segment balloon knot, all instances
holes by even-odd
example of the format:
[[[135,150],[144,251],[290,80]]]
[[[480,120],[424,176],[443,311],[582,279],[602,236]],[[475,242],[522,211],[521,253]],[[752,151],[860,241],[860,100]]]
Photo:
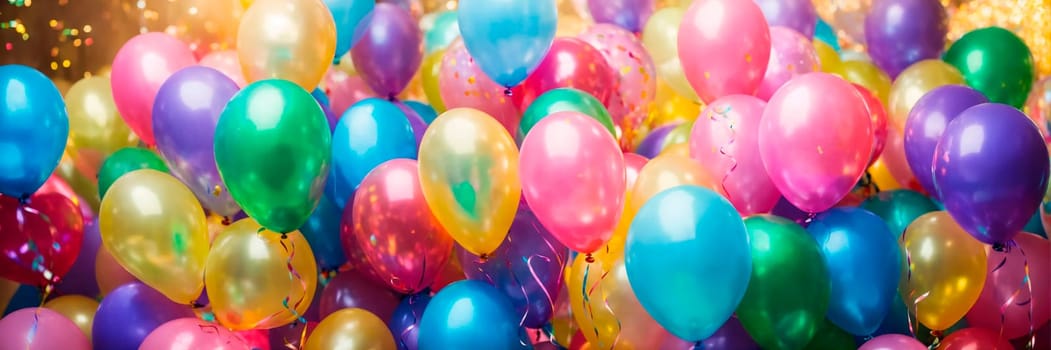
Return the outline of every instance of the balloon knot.
[[[479,256],[479,261],[482,263],[484,263],[488,261],[490,257],[491,256],[487,253],[484,253]]]
[[[1003,253],[1008,251],[1009,249],[1007,245],[1008,244],[998,242],[993,244],[992,247],[993,250],[999,252]]]
[[[195,301],[194,301],[190,303],[192,309],[197,309],[202,308],[206,305],[203,305]]]
[[[585,257],[585,261],[588,263],[593,263],[595,262],[595,258],[593,257],[591,253],[587,253]]]
[[[213,187],[212,194],[214,197],[218,197],[221,195],[222,191],[221,187],[218,185],[216,185]]]
[[[505,96],[510,97],[513,95],[511,88],[505,88],[504,93]]]
[[[288,238],[288,237],[287,233],[282,233],[281,235],[281,239],[284,240]]]
[[[232,223],[232,218],[228,216],[224,216],[222,219],[221,225],[228,226]]]
[[[396,102],[398,101],[397,96],[392,94],[393,95],[388,96],[388,101],[392,102]]]
[[[31,195],[29,194],[24,194],[18,198],[20,205],[25,206],[29,205],[31,201],[30,199]]]

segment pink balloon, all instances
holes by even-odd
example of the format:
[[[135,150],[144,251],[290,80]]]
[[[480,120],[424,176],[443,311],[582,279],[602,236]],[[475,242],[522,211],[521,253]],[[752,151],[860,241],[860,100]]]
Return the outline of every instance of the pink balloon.
[[[215,51],[206,55],[200,60],[199,65],[212,68],[221,72],[235,82],[238,86],[243,88],[247,83],[242,70],[236,50],[225,50],[223,51]]]
[[[360,76],[352,76],[335,67],[329,69],[323,77],[322,84],[323,90],[329,99],[331,111],[338,117],[341,117],[346,110],[354,104],[364,99],[377,96],[368,86]]]
[[[785,27],[770,27],[771,52],[765,74],[755,95],[765,101],[770,99],[774,92],[792,78],[802,74],[818,71],[819,61],[815,50],[811,41],[796,31]]]
[[[512,98],[505,95],[506,88],[491,80],[474,61],[461,40],[457,40],[447,48],[442,59],[439,77],[439,88],[442,100],[448,109],[467,107],[481,110],[498,120],[508,131],[513,136],[517,130],[520,117],[520,113],[513,103]]]
[[[140,349],[165,350],[199,349],[220,350],[246,350],[251,348],[241,337],[219,325],[194,318],[179,318],[165,323],[153,330],[142,342]]]
[[[606,128],[589,116],[576,112],[559,112],[550,115],[537,123],[523,141],[520,156],[520,174],[523,195],[539,221],[561,242],[570,248],[583,253],[589,253],[598,249],[610,238],[621,213],[626,182],[624,158],[616,142]]]
[[[956,331],[944,338],[938,347],[939,350],[1013,350],[1011,343],[999,336],[997,332],[982,328],[976,328],[972,327]]]
[[[864,173],[872,151],[873,135],[871,122],[863,99],[851,84],[836,76],[824,73],[807,73],[791,80],[774,94],[763,113],[759,129],[759,149],[763,163],[776,187],[790,203],[807,212],[816,213],[829,209],[850,192]]]
[[[864,343],[858,350],[928,350],[927,346],[916,339],[908,336],[897,334],[885,334],[871,339]]]
[[[111,74],[111,87],[115,105],[128,126],[148,145],[155,145],[152,127],[152,110],[156,93],[165,80],[178,70],[196,63],[194,56],[184,43],[164,33],[152,32],[136,36],[127,41],[114,58]]]
[[[775,206],[781,196],[763,165],[759,149],[759,126],[766,103],[756,97],[745,95],[730,95],[716,100],[707,106],[695,122],[689,140],[690,156],[698,160],[707,176],[721,184],[719,189],[730,201],[742,216],[767,212]]]
[[[733,94],[754,95],[762,80],[770,57],[771,47],[771,33],[761,9],[752,1],[730,0],[697,0],[692,3],[685,13],[680,26],[677,45],[685,76],[703,102],[709,103],[720,97]]]
[[[654,99],[656,92],[656,70],[653,60],[636,35],[620,27],[610,24],[595,24],[578,37],[600,51],[613,71],[618,82],[617,87],[610,99],[609,108],[615,124],[626,132],[634,129],[641,125],[648,112],[648,106]]]
[[[51,350],[55,349],[68,350],[92,350],[91,342],[75,323],[64,316],[52,310],[44,308],[24,308],[9,314],[0,320],[0,339],[4,339],[1,348],[6,349],[37,350]]]
[[[1005,251],[990,251],[988,258],[988,271],[984,286],[978,299],[966,316],[969,326],[990,329],[998,332],[1002,331],[1002,337],[1009,339],[1017,338],[1029,334],[1031,325],[1033,330],[1037,329],[1051,318],[1051,288],[1049,282],[1051,275],[1051,241],[1029,233],[1022,233],[1013,238],[1018,247],[1012,247]],[[1025,281],[1027,263],[1032,292]],[[1030,311],[1033,318],[1030,322]]]

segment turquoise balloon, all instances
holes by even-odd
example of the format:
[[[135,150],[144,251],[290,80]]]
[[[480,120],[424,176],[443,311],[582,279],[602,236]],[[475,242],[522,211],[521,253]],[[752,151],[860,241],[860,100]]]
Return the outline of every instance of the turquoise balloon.
[[[825,43],[831,47],[838,53],[841,49],[838,42],[838,38],[833,28],[826,22],[822,19],[819,18],[816,23],[815,34],[815,39],[821,41]]]
[[[876,214],[886,222],[890,229],[890,233],[896,238],[900,237],[910,223],[920,216],[927,213],[940,210],[934,201],[918,192],[904,189],[889,191],[884,191],[866,199],[861,205],[862,208]]]
[[[23,197],[31,195],[46,181],[58,164],[66,145],[69,129],[69,123],[65,104],[60,93],[51,80],[39,72],[29,67],[21,65],[0,65],[0,193],[14,197]]]
[[[428,125],[432,123],[434,119],[436,119],[438,115],[437,111],[431,106],[425,103],[417,101],[413,101],[404,101],[404,104],[408,106],[421,117],[426,124]]]
[[[466,48],[484,73],[497,83],[508,88],[520,84],[538,66],[548,51],[554,39],[557,25],[557,10],[555,0],[461,0],[458,6],[458,24]]]
[[[371,13],[375,5],[375,0],[323,0],[332,15],[336,29],[337,38],[336,43],[335,59],[337,60],[353,47],[353,45],[363,36],[363,31],[358,31],[359,24],[368,25],[367,15]]]
[[[446,286],[431,299],[420,320],[418,342],[420,350],[473,349],[507,350],[520,348],[519,320],[508,298],[498,290],[486,283],[472,280],[463,280]]]
[[[448,47],[460,34],[457,15],[457,11],[445,11],[435,14],[433,25],[426,33],[424,38],[425,42],[425,52],[428,54]]]
[[[687,185],[665,190],[654,196],[641,207],[630,226],[625,249],[625,267],[631,287],[640,303],[657,322],[674,335],[686,341],[700,341],[712,335],[730,318],[746,291],[751,275],[752,263],[747,232],[742,219],[728,200],[703,187]]]

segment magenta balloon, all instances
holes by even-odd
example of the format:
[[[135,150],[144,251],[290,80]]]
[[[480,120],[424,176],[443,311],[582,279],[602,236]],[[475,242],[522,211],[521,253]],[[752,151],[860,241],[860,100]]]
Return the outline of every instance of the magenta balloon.
[[[251,348],[247,342],[236,334],[217,324],[211,323],[195,318],[180,318],[165,323],[151,332],[142,343],[139,349],[162,350],[203,349],[214,350],[247,350]]]
[[[927,346],[912,337],[898,334],[885,334],[871,339],[864,343],[858,350],[928,350]]]
[[[339,273],[331,280],[321,293],[319,308],[321,320],[340,309],[349,308],[362,308],[374,314],[387,323],[390,319],[399,302],[399,295],[375,283],[353,271]]]
[[[363,28],[364,34],[351,50],[353,62],[359,73],[372,90],[382,97],[389,98],[395,97],[406,87],[421,64],[423,52],[423,35],[418,25],[409,12],[393,4],[382,3],[377,4],[369,16],[370,20]]]
[[[85,335],[74,322],[57,312],[44,308],[25,308],[14,312],[0,319],[0,339],[4,339],[1,348],[6,349],[35,350],[92,350],[91,344]]]
[[[1051,273],[1051,241],[1030,233],[1022,233],[1014,237],[1015,246],[1001,251],[990,251],[988,258],[988,271],[984,286],[978,299],[967,315],[967,321],[970,326],[984,328],[1002,332],[1003,337],[1009,339],[1021,337],[1048,321],[1051,313]]]
[[[795,30],[783,27],[770,27],[771,39],[771,52],[768,65],[763,78],[756,92],[756,96],[764,101],[769,99],[778,89],[792,78],[802,74],[818,71],[819,63],[817,55],[811,40],[805,37]]]

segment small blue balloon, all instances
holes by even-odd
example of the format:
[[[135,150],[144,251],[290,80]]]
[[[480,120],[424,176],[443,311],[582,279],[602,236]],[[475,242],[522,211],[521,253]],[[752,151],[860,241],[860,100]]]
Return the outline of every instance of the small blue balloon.
[[[509,300],[492,286],[480,281],[464,280],[448,285],[435,295],[424,312],[420,324],[418,343],[421,350],[470,349],[508,350],[521,348],[520,340],[519,321]]]
[[[404,104],[408,106],[420,116],[424,121],[428,125],[432,123],[434,119],[436,119],[438,115],[437,111],[431,106],[422,102],[409,100],[411,101],[404,101]]]
[[[675,187],[659,193],[646,202],[638,212],[630,226],[625,249],[625,266],[630,284],[640,303],[659,324],[676,336],[687,341],[700,341],[714,334],[732,315],[745,294],[751,275],[752,266],[751,251],[745,226],[739,214],[729,201],[709,189],[688,185]]]
[[[342,210],[368,172],[386,161],[399,158],[416,159],[417,154],[416,141],[412,128],[404,112],[397,106],[385,100],[374,98],[370,98],[358,102],[349,108],[337,124],[332,141],[332,164],[325,188],[325,194]]]
[[[331,13],[336,27],[337,36],[336,41],[335,60],[337,60],[353,47],[361,37],[364,31],[358,29],[367,25],[369,21],[367,17],[372,11],[375,5],[375,0],[324,0],[324,3]]]
[[[435,15],[432,27],[425,33],[425,52],[428,54],[447,47],[457,38],[460,36],[460,33],[456,11],[443,11]]]
[[[325,270],[336,270],[347,261],[345,254],[342,248],[340,237],[340,228],[342,212],[327,196],[323,196],[305,224],[299,229],[309,244],[320,269]]]
[[[14,197],[21,197],[30,195],[43,185],[58,164],[66,145],[69,128],[69,122],[65,104],[59,91],[47,77],[32,68],[21,65],[0,65],[0,138],[0,193]]]
[[[836,34],[834,29],[826,22],[822,19],[819,18],[816,23],[815,34],[815,39],[819,40],[825,43],[834,49],[838,53],[841,49],[838,42],[838,38]]]
[[[557,8],[554,0],[463,0],[459,2],[458,17],[459,28],[466,48],[483,72],[495,82],[506,87],[512,87],[525,80],[530,73],[535,70],[547,53],[554,39],[557,25]]]
[[[399,350],[415,350],[419,349],[419,325],[422,319],[423,314],[432,299],[428,290],[417,294],[408,296],[401,300],[397,308],[396,308],[388,325],[394,337]]]
[[[831,209],[817,216],[806,229],[819,244],[829,272],[831,287],[830,302],[827,317],[833,324],[854,335],[871,335],[876,331],[886,316],[894,301],[903,266],[901,249],[886,223],[879,216],[860,208],[841,207]]]

